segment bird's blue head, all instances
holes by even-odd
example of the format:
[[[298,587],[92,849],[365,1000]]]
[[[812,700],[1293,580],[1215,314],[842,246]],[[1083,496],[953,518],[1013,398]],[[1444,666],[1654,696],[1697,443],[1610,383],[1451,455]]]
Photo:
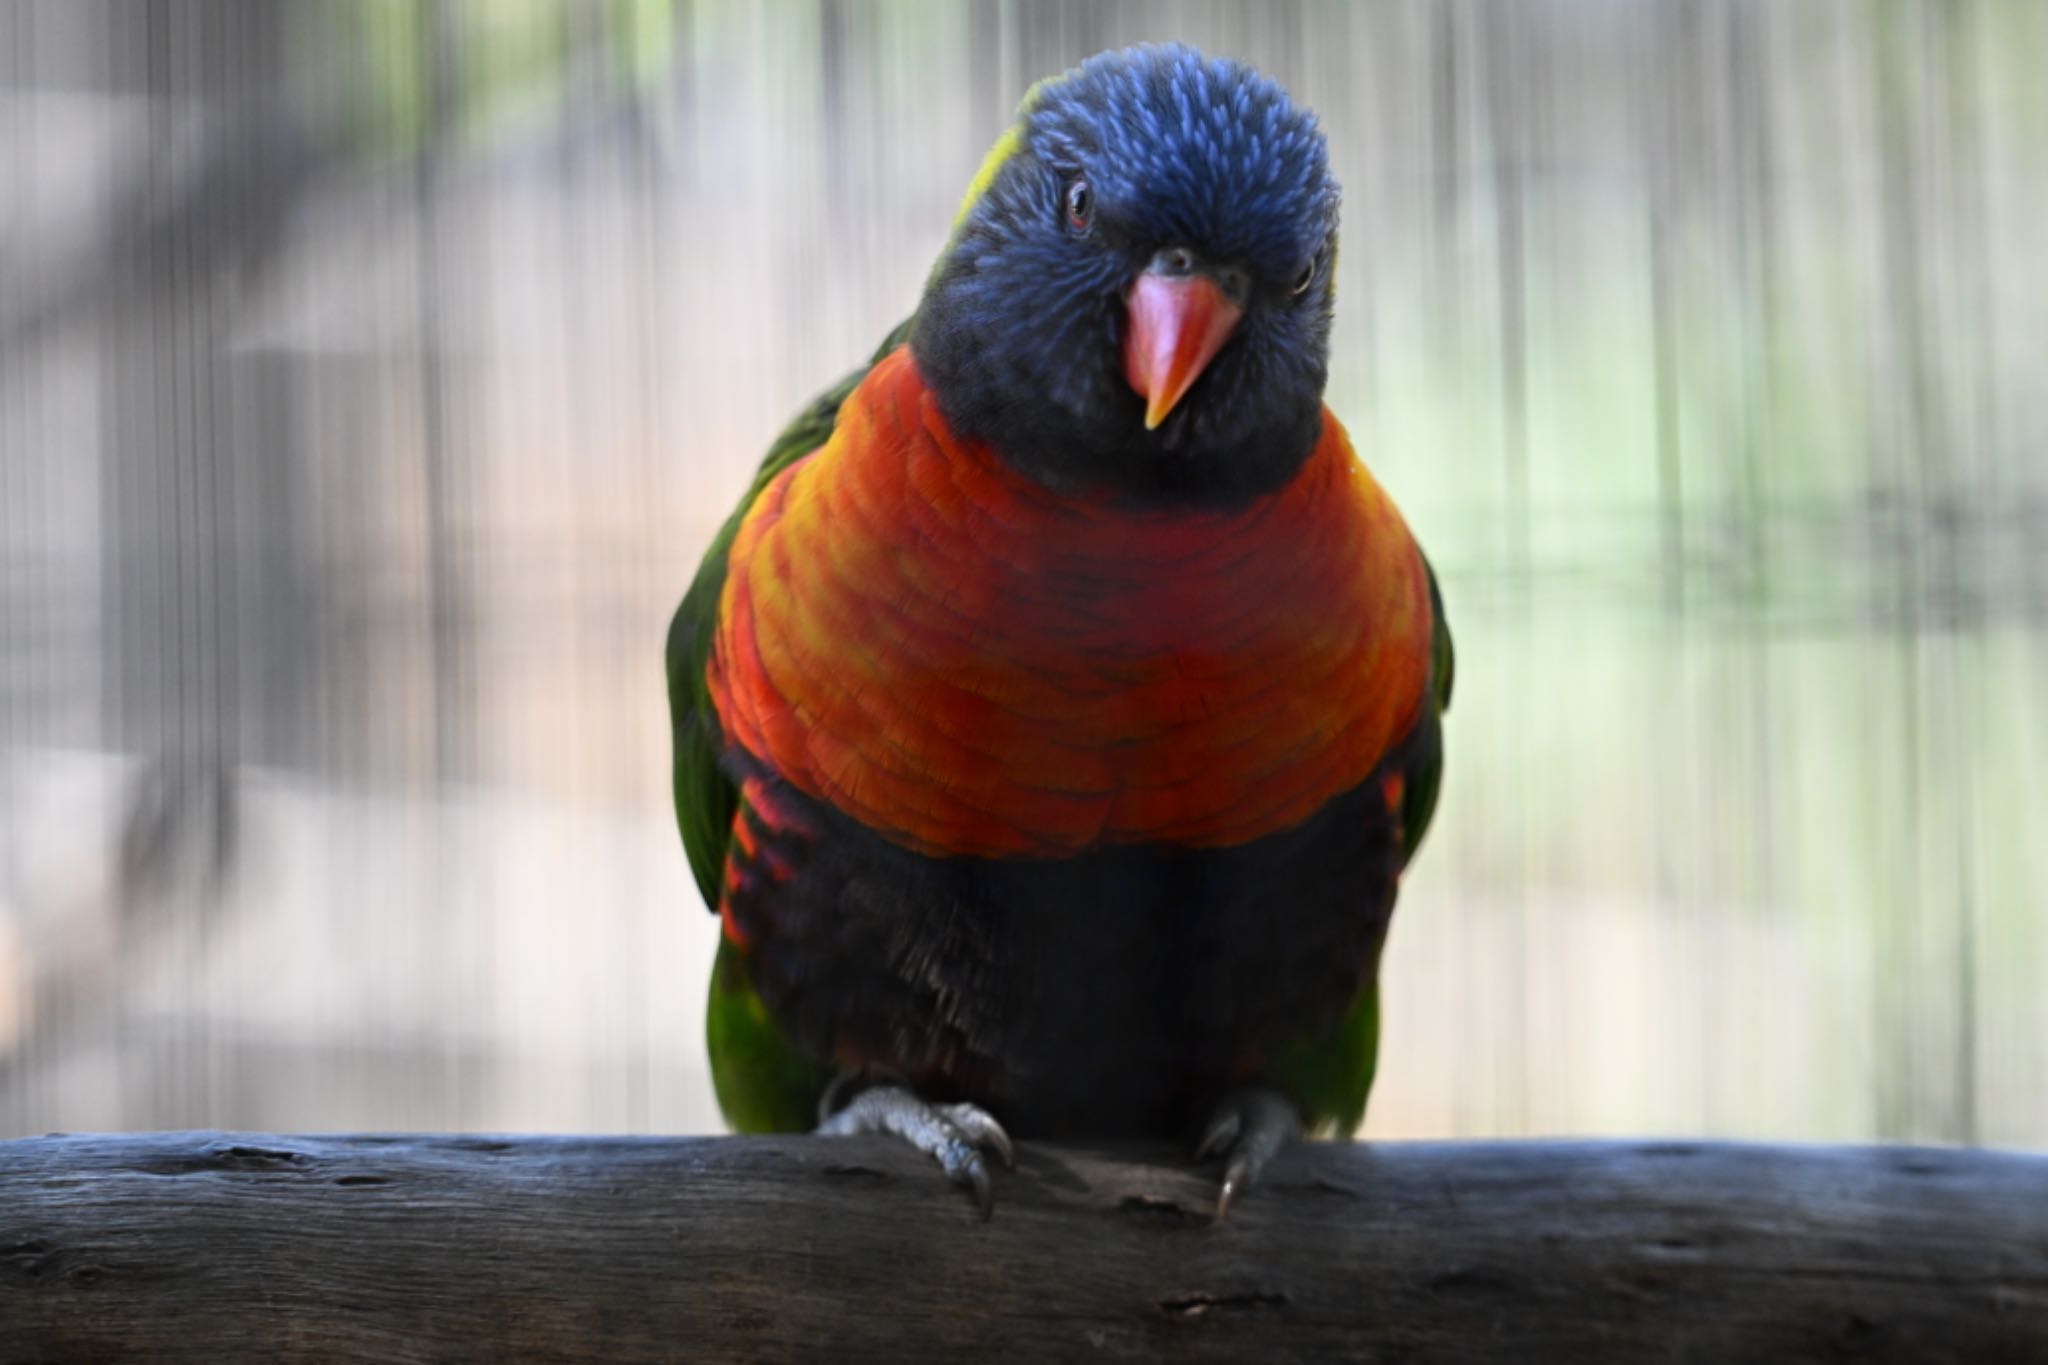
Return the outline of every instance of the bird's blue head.
[[[920,370],[957,432],[985,442],[1020,471],[1056,489],[1109,491],[1143,502],[1225,504],[1246,501],[1286,483],[1315,447],[1326,375],[1339,195],[1315,119],[1273,82],[1238,63],[1170,45],[1104,53],[1033,90],[971,189],[952,240],[926,288],[911,341]]]

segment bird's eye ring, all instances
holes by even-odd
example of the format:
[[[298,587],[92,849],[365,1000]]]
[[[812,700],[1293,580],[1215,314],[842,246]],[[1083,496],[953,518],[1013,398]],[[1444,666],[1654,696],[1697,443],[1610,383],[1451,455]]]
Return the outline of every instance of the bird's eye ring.
[[[1292,296],[1300,296],[1310,288],[1320,271],[1325,252],[1319,250],[1304,267],[1292,285],[1290,291]]]
[[[1091,229],[1094,207],[1094,198],[1092,190],[1085,179],[1077,177],[1068,182],[1064,196],[1064,208],[1067,225],[1076,235],[1085,235]]]

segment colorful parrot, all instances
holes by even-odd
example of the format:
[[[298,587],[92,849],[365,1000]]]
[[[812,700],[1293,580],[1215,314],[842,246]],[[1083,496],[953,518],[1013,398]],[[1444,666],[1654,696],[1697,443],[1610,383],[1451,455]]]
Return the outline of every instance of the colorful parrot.
[[[1362,1118],[1379,1042],[1378,963],[1398,884],[1436,803],[1453,656],[1434,576],[1397,511],[1324,406],[1339,196],[1315,119],[1254,70],[1173,45],[1106,53],[1034,89],[976,177],[915,314],[778,438],[677,611],[666,643],[678,822],[698,885],[723,922],[706,1023],[713,1077],[724,1115],[740,1131],[892,1132],[931,1155],[989,1209],[988,1153],[1011,1160],[1009,1138],[1185,1137],[1223,1164],[1219,1217],[1286,1140],[1308,1129],[1350,1134]]]

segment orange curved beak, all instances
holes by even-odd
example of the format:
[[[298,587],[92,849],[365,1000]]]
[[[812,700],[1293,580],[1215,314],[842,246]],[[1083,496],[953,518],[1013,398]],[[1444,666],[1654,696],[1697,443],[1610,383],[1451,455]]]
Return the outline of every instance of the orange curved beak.
[[[1124,349],[1125,375],[1133,390],[1146,400],[1145,427],[1152,431],[1161,424],[1214,357],[1242,316],[1242,308],[1229,300],[1216,282],[1202,273],[1168,275],[1150,269],[1137,277],[1126,297],[1128,325]]]

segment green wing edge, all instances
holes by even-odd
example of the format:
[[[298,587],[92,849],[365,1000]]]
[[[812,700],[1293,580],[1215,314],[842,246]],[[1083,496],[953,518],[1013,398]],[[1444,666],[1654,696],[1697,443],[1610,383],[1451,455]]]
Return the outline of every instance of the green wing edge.
[[[1273,1068],[1273,1081],[1301,1107],[1307,1129],[1349,1138],[1361,1124],[1376,1071],[1381,1005],[1376,974],[1333,1033],[1307,1042],[1281,1057]],[[1441,785],[1443,758],[1440,738],[1423,763],[1407,776],[1402,803],[1404,863],[1412,858],[1431,822]],[[1433,621],[1429,722],[1435,723],[1449,709],[1455,670],[1454,650],[1436,575],[1424,557]]]
[[[828,440],[841,406],[874,364],[907,340],[912,322],[907,320],[892,331],[871,360],[810,403],[772,444],[745,496],[711,544],[670,625],[665,648],[673,745],[672,786],[678,825],[694,878],[708,908],[717,909],[738,791],[719,763],[722,745],[706,676],[731,547],[745,514],[770,481]],[[747,979],[745,961],[729,941],[721,939],[707,1010],[707,1038],[714,1084],[725,1119],[737,1130],[746,1132],[801,1131],[814,1125],[817,1100],[830,1071],[799,1051],[772,1021]]]

